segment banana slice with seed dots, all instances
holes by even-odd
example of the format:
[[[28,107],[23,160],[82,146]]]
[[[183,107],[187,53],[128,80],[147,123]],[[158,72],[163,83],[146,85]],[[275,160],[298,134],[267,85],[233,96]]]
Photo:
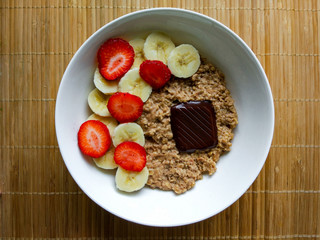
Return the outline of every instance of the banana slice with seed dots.
[[[122,123],[124,124],[119,124],[114,130],[114,132],[112,138],[113,144],[115,147],[121,143],[126,141],[130,141],[135,142],[141,145],[142,146],[144,146],[145,142],[145,139],[143,131],[141,127],[141,126],[136,123]]]
[[[162,33],[158,32],[152,32],[146,39],[144,46],[144,52],[146,59],[153,60],[157,60],[161,61],[165,64],[167,65],[167,61],[168,57],[171,52],[175,47],[174,43],[171,40],[168,36]]]
[[[131,192],[139,190],[144,187],[147,182],[149,174],[148,168],[144,167],[141,172],[128,171],[120,167],[118,167],[115,178],[116,185],[119,190],[127,192]]]
[[[201,62],[200,60],[200,56],[197,50],[192,45],[188,44],[182,44],[177,47],[172,51],[171,52],[168,58],[168,67],[173,75],[177,77],[183,78],[187,78],[191,76],[197,71],[199,67]]]
[[[95,89],[91,91],[88,96],[88,102],[89,106],[94,113],[100,116],[105,117],[111,117],[111,115],[107,107],[107,104],[110,97],[109,95],[106,95],[101,92],[97,89]]]
[[[119,81],[118,80],[114,80],[110,81],[105,79],[100,73],[98,68],[96,68],[94,75],[94,84],[97,89],[103,93],[109,95],[113,94],[113,93],[117,92],[118,85]]]
[[[144,60],[146,60],[144,52],[144,46],[145,40],[141,38],[136,38],[129,41],[129,43],[133,48],[135,53],[134,62],[131,68],[131,69],[135,68],[139,68],[139,67]]]
[[[104,169],[114,169],[118,167],[114,160],[114,153],[115,149],[114,146],[111,145],[106,154],[99,158],[93,158],[94,161],[97,166]]]
[[[147,101],[147,100],[152,92],[152,87],[141,78],[139,72],[139,68],[134,68],[136,69],[129,70],[121,79],[119,83],[118,90],[120,92],[127,92],[136,96],[140,97],[143,102]]]

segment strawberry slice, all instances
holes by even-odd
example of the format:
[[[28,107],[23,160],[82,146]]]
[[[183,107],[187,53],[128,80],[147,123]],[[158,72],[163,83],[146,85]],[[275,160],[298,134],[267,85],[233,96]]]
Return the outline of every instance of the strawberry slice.
[[[111,139],[109,131],[106,125],[101,122],[97,120],[88,120],[81,125],[78,134],[78,144],[80,149],[83,154],[96,158],[103,156],[107,151],[109,148],[111,144]]]
[[[129,93],[117,92],[110,97],[108,101],[107,107],[111,115],[117,120],[121,123],[132,122],[138,119],[141,115],[143,111],[143,102],[140,97],[133,95]]]
[[[144,148],[140,145],[139,144],[134,142],[127,141],[120,144],[115,148],[114,157],[115,162],[124,169],[130,171],[135,171],[139,172],[145,167],[146,163],[146,152]]]
[[[166,82],[170,80],[171,75],[171,71],[169,69],[163,62],[156,60],[145,60],[140,66],[139,75],[140,73],[141,78],[151,85],[153,89],[158,89],[162,87],[166,84]]]
[[[135,56],[133,47],[126,41],[120,38],[111,38],[104,43],[99,49],[97,54],[98,62],[98,66],[100,74],[107,80],[114,80],[118,78],[123,76],[131,67],[134,61],[134,56]]]

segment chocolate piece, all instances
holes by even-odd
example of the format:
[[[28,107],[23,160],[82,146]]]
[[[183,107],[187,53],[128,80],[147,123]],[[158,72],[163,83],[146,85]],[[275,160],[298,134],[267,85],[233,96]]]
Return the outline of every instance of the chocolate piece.
[[[171,128],[173,133],[173,137],[176,143],[178,150],[182,152],[193,152],[196,150],[204,150],[209,148],[213,148],[217,145],[218,141],[216,122],[215,112],[213,107],[210,101],[188,101],[190,102],[181,103],[171,107]]]

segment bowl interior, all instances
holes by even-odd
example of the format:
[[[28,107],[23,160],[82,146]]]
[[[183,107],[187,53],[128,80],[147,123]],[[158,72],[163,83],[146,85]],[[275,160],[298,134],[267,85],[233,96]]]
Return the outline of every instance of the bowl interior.
[[[81,47],[74,56],[66,70],[60,85],[56,105],[56,130],[59,147],[68,170],[81,189],[94,201],[108,211],[122,218],[141,224],[156,226],[175,226],[187,224],[203,220],[220,212],[233,203],[249,188],[259,173],[266,159],[272,139],[274,124],[274,113],[272,96],[268,81],[262,68],[255,56],[242,40],[226,27],[214,20],[203,15],[180,9],[152,9],[133,13],[120,18],[104,26],[90,37]],[[173,193],[145,188],[138,192],[132,194],[128,194],[118,191],[115,186],[114,177],[115,171],[107,171],[99,170],[89,159],[84,157],[79,150],[77,143],[77,133],[80,126],[91,113],[87,103],[88,93],[94,88],[93,81],[93,73],[96,66],[96,53],[100,45],[110,37],[122,37],[128,39],[139,35],[144,36],[154,30],[163,31],[169,35],[177,45],[181,43],[190,43],[198,49],[201,55],[223,71],[226,77],[227,86],[234,100],[238,114],[239,124],[236,129],[231,152],[223,155],[217,165],[217,172],[211,176],[204,176],[203,180],[197,181],[195,187],[186,193],[178,196]]]

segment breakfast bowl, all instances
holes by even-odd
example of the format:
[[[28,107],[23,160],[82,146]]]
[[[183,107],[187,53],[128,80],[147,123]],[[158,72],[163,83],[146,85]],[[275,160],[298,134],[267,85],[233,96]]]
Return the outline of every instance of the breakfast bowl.
[[[266,76],[262,67],[254,54],[241,38],[224,25],[207,16],[187,10],[170,8],[156,8],[134,12],[121,17],[105,25],[88,38],[75,54],[71,60],[62,78],[57,96],[55,115],[56,134],[61,154],[68,170],[75,181],[86,195],[105,210],[119,217],[139,224],[162,227],[169,226],[179,226],[198,222],[213,216],[230,206],[242,196],[256,179],[266,160],[271,144],[274,127],[274,109],[271,90]],[[202,179],[197,181],[194,187],[182,194],[145,187],[139,191],[132,193],[126,193],[118,190],[115,183],[115,171],[107,171],[97,168],[90,158],[82,154],[78,146],[77,134],[82,123],[86,121],[91,112],[87,102],[88,94],[94,89],[93,78],[94,72],[97,66],[97,52],[100,46],[108,39],[118,37],[129,40],[133,36],[144,36],[153,31],[163,32],[169,36],[176,45],[184,43],[192,44],[199,52],[201,56],[224,73],[226,85],[232,96],[238,117],[238,124],[233,132],[231,151],[223,154],[217,163],[217,171],[212,175],[204,175]]]

